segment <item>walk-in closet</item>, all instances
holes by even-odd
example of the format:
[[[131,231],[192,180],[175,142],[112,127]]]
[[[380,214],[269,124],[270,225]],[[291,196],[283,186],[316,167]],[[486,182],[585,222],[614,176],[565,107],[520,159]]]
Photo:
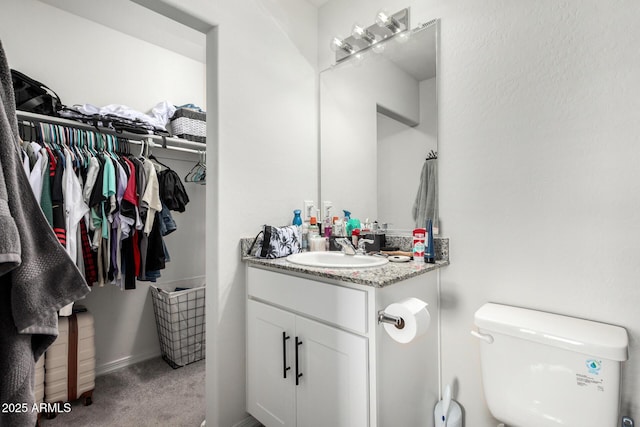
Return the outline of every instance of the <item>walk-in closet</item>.
[[[1,6],[0,21],[0,40],[10,68],[21,72],[53,89],[66,106],[95,106],[122,105],[139,112],[148,113],[160,103],[206,110],[205,35],[130,1],[100,2],[36,0],[5,0]],[[177,364],[162,360],[158,328],[151,290],[152,285],[167,290],[202,287],[206,284],[205,269],[206,142],[128,132],[113,132],[90,123],[17,112],[22,140],[42,140],[73,145],[72,151],[86,147],[85,154],[99,148],[110,152],[115,160],[127,165],[126,158],[145,158],[157,165],[157,175],[167,170],[174,171],[189,198],[182,209],[170,211],[176,230],[163,236],[159,251],[166,257],[161,268],[143,277],[129,274],[125,281],[126,266],[121,265],[122,272],[104,270],[98,280],[88,280],[92,292],[74,305],[84,306],[93,317],[95,352],[95,376],[100,377],[120,372],[101,384],[110,389],[109,405],[113,403],[119,380],[123,389],[132,389],[137,383],[150,382],[160,396],[165,390],[180,395],[180,388],[171,389],[182,380],[201,388],[197,393],[202,403],[193,405],[190,415],[204,421],[204,360],[186,358]],[[68,425],[62,412],[55,420],[41,419],[42,425]],[[170,420],[171,407],[165,402],[155,416]],[[144,405],[152,405],[153,391],[143,391]],[[99,380],[91,404],[100,405]],[[103,250],[120,255],[121,248],[114,244]],[[92,425],[103,425],[86,418],[78,418]],[[84,407],[73,405],[73,412],[82,412]],[[150,360],[151,365],[137,365]],[[79,241],[78,251],[83,252]]]

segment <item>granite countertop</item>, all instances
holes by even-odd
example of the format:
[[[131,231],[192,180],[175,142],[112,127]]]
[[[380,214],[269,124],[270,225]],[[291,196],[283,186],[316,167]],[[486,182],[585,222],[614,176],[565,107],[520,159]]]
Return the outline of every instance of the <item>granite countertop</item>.
[[[354,268],[329,268],[304,266],[288,262],[286,258],[270,259],[264,259],[246,255],[248,249],[254,239],[241,239],[241,251],[243,261],[256,266],[262,266],[279,270],[306,274],[311,276],[336,280],[375,287],[384,287],[440,268],[449,264],[449,238],[434,238],[434,244],[436,251],[436,262],[432,264],[425,263],[419,264],[412,261],[402,263],[390,262],[383,266],[362,269]],[[402,240],[399,245],[402,251]]]

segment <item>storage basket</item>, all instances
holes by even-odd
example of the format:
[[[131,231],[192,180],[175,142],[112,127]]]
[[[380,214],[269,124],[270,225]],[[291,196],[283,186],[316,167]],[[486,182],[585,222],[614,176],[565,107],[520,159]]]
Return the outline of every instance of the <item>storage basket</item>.
[[[178,108],[170,120],[172,132],[175,136],[192,141],[204,143],[206,142],[206,113],[184,108]]]
[[[175,369],[205,358],[205,286],[171,292],[161,288],[162,285],[150,285],[158,335],[163,359]]]

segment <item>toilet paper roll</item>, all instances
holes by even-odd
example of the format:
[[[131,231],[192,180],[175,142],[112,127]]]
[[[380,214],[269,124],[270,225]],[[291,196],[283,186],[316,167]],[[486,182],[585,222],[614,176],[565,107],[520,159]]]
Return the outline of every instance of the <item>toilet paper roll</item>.
[[[391,338],[400,343],[408,343],[412,341],[417,337],[423,335],[428,329],[431,320],[430,315],[427,309],[427,303],[417,298],[412,297],[389,305],[383,311],[390,315],[403,317],[404,323],[404,329],[398,329],[395,325],[384,323],[384,329]]]

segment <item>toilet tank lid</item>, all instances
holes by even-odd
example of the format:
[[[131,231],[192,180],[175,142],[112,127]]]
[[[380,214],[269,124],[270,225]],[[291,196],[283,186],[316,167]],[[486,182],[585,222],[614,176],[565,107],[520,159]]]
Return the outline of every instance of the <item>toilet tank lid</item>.
[[[504,334],[518,338],[558,347],[596,357],[600,357],[608,360],[621,361],[628,360],[628,336],[626,330],[621,327],[567,316],[493,303],[487,303],[475,312],[475,323],[477,327],[486,331]]]

